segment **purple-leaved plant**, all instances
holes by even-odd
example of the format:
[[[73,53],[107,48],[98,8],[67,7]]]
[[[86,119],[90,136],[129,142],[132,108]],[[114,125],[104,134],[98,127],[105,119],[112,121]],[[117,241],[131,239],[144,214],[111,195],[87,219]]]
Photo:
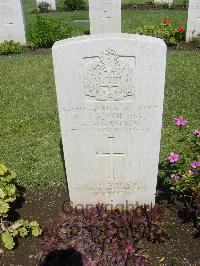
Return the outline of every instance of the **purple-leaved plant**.
[[[149,265],[148,260],[140,254],[142,246],[142,240],[147,239],[153,242],[160,241],[166,239],[166,234],[158,226],[158,222],[163,217],[164,211],[163,207],[156,207],[149,211],[147,207],[139,207],[129,212],[122,212],[118,209],[108,212],[104,206],[99,204],[82,212],[72,207],[68,204],[64,204],[63,211],[52,227],[44,229],[42,249],[40,255],[43,257],[53,250],[61,250],[71,248],[73,248],[82,254],[82,262],[84,266],[105,266],[110,265],[125,266],[128,262],[131,265],[142,266]]]

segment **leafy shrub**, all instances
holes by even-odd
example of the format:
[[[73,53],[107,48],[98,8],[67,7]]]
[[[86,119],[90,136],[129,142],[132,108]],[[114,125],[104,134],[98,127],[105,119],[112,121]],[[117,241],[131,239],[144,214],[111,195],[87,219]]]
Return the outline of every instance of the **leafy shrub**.
[[[2,238],[2,241],[4,245],[7,249],[13,249],[15,245],[15,239],[18,237],[23,237],[27,236],[31,232],[33,236],[38,236],[41,234],[41,230],[37,222],[35,221],[30,222],[27,220],[19,219],[21,220],[15,221],[12,225],[10,222],[8,218],[9,214],[9,212],[13,206],[12,206],[15,201],[19,195],[19,193],[17,187],[15,183],[16,176],[14,172],[9,171],[7,167],[1,164],[0,165],[0,234]]]
[[[180,41],[184,39],[185,35],[185,28],[181,26],[179,27],[173,27],[168,18],[165,18],[161,21],[163,22],[159,25],[145,25],[142,27],[138,27],[134,32],[138,34],[151,36],[156,37],[163,39],[166,43],[168,45],[177,45]]]
[[[60,21],[58,21],[53,19],[45,18],[38,14],[36,16],[36,22],[28,26],[27,36],[30,43],[32,47],[37,48],[45,48],[52,47],[52,46],[56,41],[70,37],[71,37],[73,31],[71,26],[68,25]]]
[[[16,42],[15,43],[12,39],[11,41],[5,41],[1,43],[0,44],[0,55],[14,54],[18,54],[23,52],[23,47],[20,43]]]
[[[37,10],[41,13],[46,13],[51,10],[51,5],[48,3],[44,1],[43,1],[39,3],[37,8],[39,9]]]
[[[200,231],[200,129],[197,129],[192,132],[187,132],[187,121],[182,117],[175,117],[174,120],[175,125],[179,127],[179,133],[180,137],[177,141],[177,146],[178,152],[170,152],[167,159],[161,163],[161,169],[160,174],[162,182],[170,188],[171,192],[171,196],[175,199],[183,203],[183,208],[187,213],[188,217],[195,217],[195,222],[198,230]]]
[[[64,10],[68,11],[72,11],[81,10],[85,9],[86,5],[84,0],[65,0],[64,3]]]
[[[164,209],[160,206],[148,211],[147,207],[139,207],[129,212],[120,212],[118,209],[108,212],[104,206],[99,204],[81,212],[75,208],[73,208],[68,204],[64,204],[63,211],[53,225],[44,229],[42,250],[40,255],[42,257],[55,250],[65,250],[69,248],[72,248],[81,253],[83,265],[129,265],[128,262],[132,265],[147,265],[147,259],[140,255],[138,255],[141,248],[141,240],[144,238],[154,242],[167,238],[165,234],[158,226],[157,222],[160,221],[164,213]]]

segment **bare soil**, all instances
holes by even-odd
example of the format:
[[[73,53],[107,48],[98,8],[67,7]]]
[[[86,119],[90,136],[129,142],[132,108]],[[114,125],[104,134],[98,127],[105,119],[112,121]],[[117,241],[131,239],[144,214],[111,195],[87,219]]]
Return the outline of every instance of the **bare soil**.
[[[168,47],[168,50],[185,51],[200,51],[200,41],[198,42],[187,42],[183,41],[179,43],[177,47],[173,46],[172,47]],[[27,47],[23,53],[23,54],[28,55],[46,54],[51,54],[51,48],[46,48],[32,49]]]
[[[156,266],[168,266],[183,265],[200,266],[200,238],[196,237],[195,238],[193,225],[189,223],[183,223],[182,219],[178,217],[178,211],[174,206],[166,205],[166,214],[162,223],[161,226],[169,236],[169,238],[166,242],[153,244],[145,241],[144,248],[144,254],[151,259],[151,265]],[[68,200],[68,193],[66,187],[52,188],[39,188],[34,187],[26,189],[24,196],[25,200],[26,201],[18,203],[18,211],[21,217],[31,220],[37,220],[42,225],[52,222],[61,210],[62,202]],[[0,258],[0,266],[30,266],[39,265],[36,255],[40,248],[41,240],[38,238],[27,237],[29,238],[19,240],[19,244],[14,251],[7,251],[2,254]]]

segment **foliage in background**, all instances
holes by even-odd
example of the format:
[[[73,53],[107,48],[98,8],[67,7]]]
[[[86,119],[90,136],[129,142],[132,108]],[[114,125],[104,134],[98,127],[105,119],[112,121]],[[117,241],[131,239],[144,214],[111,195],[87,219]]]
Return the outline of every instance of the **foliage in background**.
[[[144,25],[143,27],[139,27],[134,30],[134,32],[138,34],[151,36],[160,38],[164,40],[166,44],[170,46],[177,45],[182,40],[184,40],[185,34],[185,27],[182,26],[178,27],[174,27],[170,22],[168,18],[164,18],[160,24],[161,25]]]
[[[176,4],[174,0],[173,3],[169,3],[161,2],[162,3],[156,2],[155,4],[154,0],[151,2],[152,5],[158,7],[162,9],[175,9],[177,8],[177,4],[178,5],[184,8],[187,8],[187,0],[180,1],[177,3]]]
[[[73,31],[72,27],[67,24],[60,21],[48,18],[43,17],[37,13],[36,18],[36,22],[28,26],[27,35],[28,40],[30,44],[33,48],[45,48],[52,47],[52,46],[56,41],[71,37]]]
[[[200,231],[200,129],[193,130],[193,132],[188,132],[186,127],[187,121],[182,117],[177,117],[173,119],[175,124],[179,129],[179,138],[177,141],[177,148],[178,150],[169,154],[167,160],[161,163],[161,170],[160,174],[162,182],[170,188],[172,196],[177,200],[183,203],[183,207],[190,216],[195,216],[195,222],[198,230]]]
[[[37,7],[38,11],[41,13],[46,13],[50,11],[51,9],[51,5],[48,3],[44,1],[43,1],[39,3]]]
[[[64,3],[64,10],[69,11],[84,10],[86,6],[86,4],[84,0],[65,0]]]
[[[1,43],[0,44],[0,55],[14,54],[18,54],[23,52],[24,48],[23,47],[20,43],[16,42],[15,43],[12,39],[11,41],[5,41]]]
[[[118,209],[108,211],[104,205],[97,205],[93,207],[87,208],[81,211],[75,208],[73,208],[68,204],[64,204],[63,211],[53,225],[44,229],[42,250],[40,255],[43,257],[53,250],[65,250],[69,248],[73,248],[82,254],[83,265],[130,265],[148,265],[148,260],[141,255],[142,240],[147,239],[153,242],[161,241],[166,239],[166,234],[159,228],[158,223],[162,218],[164,214],[164,210],[163,207],[156,207],[150,210],[146,207],[139,207],[129,212],[122,212]]]
[[[21,219],[16,221],[12,224],[9,220],[9,211],[13,211],[11,208],[13,204],[16,200],[19,195],[19,193],[15,182],[16,176],[14,172],[9,171],[7,167],[1,164],[0,165],[0,233],[4,246],[8,249],[13,249],[15,245],[16,238],[21,237],[27,237],[30,233],[34,236],[38,236],[42,233],[38,223],[35,221],[30,222],[26,220]]]

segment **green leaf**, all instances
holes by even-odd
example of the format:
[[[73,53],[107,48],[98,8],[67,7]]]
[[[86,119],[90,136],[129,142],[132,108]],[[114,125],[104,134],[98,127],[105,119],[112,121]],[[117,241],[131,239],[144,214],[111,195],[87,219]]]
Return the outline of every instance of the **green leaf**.
[[[5,198],[6,194],[4,190],[2,190],[4,189],[0,187],[0,198]]]
[[[0,175],[3,176],[6,172],[7,174],[8,168],[2,164],[0,164]]]
[[[4,244],[5,247],[10,250],[14,248],[15,244],[13,237],[13,236],[7,231],[3,233],[2,236],[2,240]]]
[[[8,203],[7,203],[2,200],[0,200],[0,214],[1,214],[5,213],[3,214],[7,213],[10,207]]]
[[[27,236],[28,234],[28,229],[27,231],[26,227],[21,227],[21,229],[20,227],[18,231],[20,236],[23,237]]]
[[[42,231],[40,227],[39,228],[39,224],[35,221],[30,222],[30,225],[29,225],[32,231],[32,235],[37,237],[37,236],[41,235]]]

